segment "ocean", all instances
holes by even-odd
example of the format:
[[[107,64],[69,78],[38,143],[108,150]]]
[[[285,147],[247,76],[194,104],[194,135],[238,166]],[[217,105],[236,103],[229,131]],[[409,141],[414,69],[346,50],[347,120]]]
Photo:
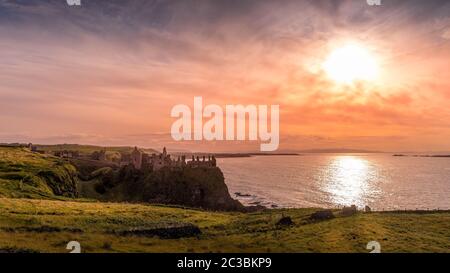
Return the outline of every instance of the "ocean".
[[[346,205],[354,204],[361,208],[367,205],[375,210],[432,209],[450,209],[450,158],[416,157],[396,157],[391,154],[306,154],[297,156],[261,156],[234,158],[218,158],[218,165],[222,170],[231,195],[246,205],[263,205],[270,208],[285,207],[317,207],[336,208]]]

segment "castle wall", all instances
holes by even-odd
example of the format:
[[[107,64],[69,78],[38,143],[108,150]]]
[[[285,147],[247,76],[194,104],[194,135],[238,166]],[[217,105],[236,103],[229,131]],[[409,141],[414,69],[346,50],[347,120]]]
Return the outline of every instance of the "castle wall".
[[[176,160],[172,159],[164,147],[163,153],[159,154],[154,154],[150,155],[138,150],[136,146],[130,156],[123,155],[120,163],[120,166],[131,164],[137,169],[149,169],[153,171],[159,170],[165,167],[174,168],[182,168],[187,167],[191,168],[204,167],[216,167],[216,160],[214,156],[208,156],[207,159],[204,155],[201,160],[199,157],[192,157],[192,161],[187,161],[185,156],[180,157]]]

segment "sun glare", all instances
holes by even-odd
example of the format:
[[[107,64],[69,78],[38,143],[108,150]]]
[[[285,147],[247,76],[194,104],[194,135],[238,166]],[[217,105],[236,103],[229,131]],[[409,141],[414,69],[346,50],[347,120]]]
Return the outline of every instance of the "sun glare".
[[[329,166],[327,167],[328,181],[324,185],[323,190],[330,193],[330,199],[332,203],[348,205],[354,204],[358,206],[363,206],[369,202],[374,195],[378,194],[378,190],[376,187],[376,183],[373,182],[376,177],[376,173],[374,167],[366,159],[355,156],[337,156],[331,160]]]
[[[359,45],[353,44],[348,44],[348,45],[338,48],[331,52],[323,65],[323,67],[327,75],[333,80],[340,83],[351,83],[357,80],[372,81],[376,79],[378,75],[378,66],[377,62],[367,49]]]

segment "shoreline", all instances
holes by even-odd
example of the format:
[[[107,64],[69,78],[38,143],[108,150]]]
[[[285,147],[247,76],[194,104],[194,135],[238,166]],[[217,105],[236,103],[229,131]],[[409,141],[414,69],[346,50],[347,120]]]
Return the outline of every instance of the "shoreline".
[[[113,205],[121,206],[121,205],[158,207],[188,210],[212,213],[242,213],[244,214],[251,213],[254,211],[232,211],[210,210],[197,207],[192,207],[174,204],[168,204],[144,202],[131,202],[109,201],[100,201],[95,199],[79,198],[65,198],[57,199],[45,198],[39,199],[33,198],[11,197],[0,196],[0,202],[9,200],[24,201],[35,203],[46,202],[62,202],[66,203],[71,202],[86,204]],[[439,209],[441,208],[433,209],[393,209],[379,210],[373,209],[369,212],[364,212],[364,210],[358,207],[357,210],[358,213],[396,213],[401,214],[405,213],[412,214],[422,214],[445,213],[450,213],[450,209]],[[284,211],[307,210],[324,210],[339,211],[347,206],[333,207],[282,207],[270,208],[261,206],[261,211]],[[244,205],[245,208],[250,208],[253,206],[248,206]]]

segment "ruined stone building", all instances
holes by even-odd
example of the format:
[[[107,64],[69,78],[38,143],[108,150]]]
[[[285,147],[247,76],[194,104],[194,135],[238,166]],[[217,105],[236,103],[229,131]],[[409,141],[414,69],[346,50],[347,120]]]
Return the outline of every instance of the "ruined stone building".
[[[106,161],[107,159],[106,155],[106,151],[104,150],[99,150],[101,151],[96,151],[91,154],[91,159],[96,160],[102,161]]]
[[[61,150],[63,151],[56,151],[54,152],[54,156],[60,157],[63,158],[75,158],[79,157],[79,152],[77,151],[65,150]]]
[[[204,167],[216,167],[216,160],[214,156],[208,156],[208,160],[204,155],[201,160],[197,155],[196,159],[193,155],[191,161],[186,161],[186,156],[179,156],[176,160],[171,158],[171,157],[167,152],[165,146],[161,154],[156,154],[154,153],[150,155],[135,147],[131,154],[123,154],[121,158],[120,165],[123,166],[132,164],[136,169],[144,169],[154,171],[158,170],[164,167],[175,168],[182,168],[187,167],[191,168]]]

